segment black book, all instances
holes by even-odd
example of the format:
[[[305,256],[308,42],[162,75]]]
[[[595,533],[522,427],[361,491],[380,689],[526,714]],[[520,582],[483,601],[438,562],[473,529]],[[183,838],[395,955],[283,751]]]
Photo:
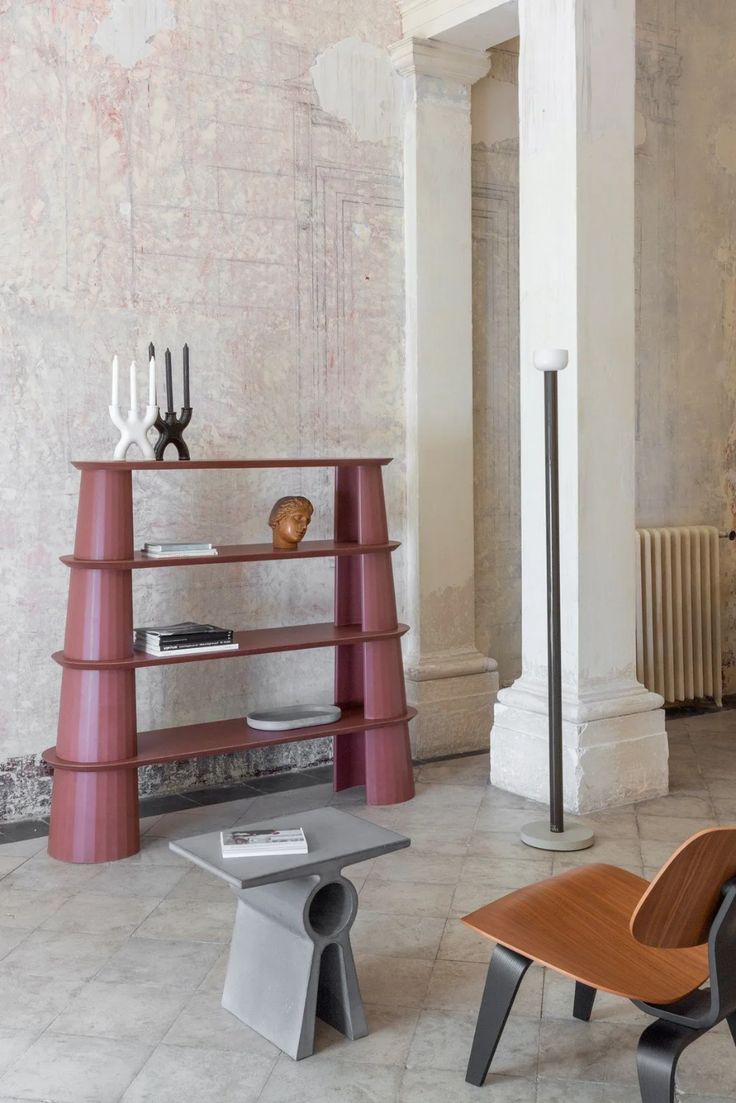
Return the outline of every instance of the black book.
[[[180,641],[203,640],[230,642],[232,638],[232,630],[209,624],[194,622],[184,622],[171,625],[135,628],[135,633],[138,638],[155,641]]]
[[[153,646],[161,647],[174,645],[191,646],[201,643],[223,643],[232,642],[233,634],[232,630],[225,630],[221,632],[186,635],[176,635],[161,637],[152,636],[144,632],[136,631],[135,636],[136,641],[149,643]]]

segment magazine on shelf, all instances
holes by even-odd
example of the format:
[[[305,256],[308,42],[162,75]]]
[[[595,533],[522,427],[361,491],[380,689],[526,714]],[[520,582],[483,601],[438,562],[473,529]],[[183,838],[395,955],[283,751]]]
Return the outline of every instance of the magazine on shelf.
[[[163,647],[158,647],[136,640],[134,644],[134,650],[155,656],[200,654],[238,650],[239,646],[236,642],[219,644],[200,644],[192,646],[188,645]]]
[[[190,553],[194,554],[201,553],[205,554],[209,552],[216,551],[213,544],[208,542],[182,541],[183,542],[169,541],[146,541],[143,546],[143,550],[148,553],[162,553],[177,554]]]
[[[205,640],[215,642],[232,642],[233,630],[205,623],[191,622],[183,622],[177,624],[158,626],[145,626],[135,628],[136,638],[152,640],[154,642],[181,642]]]
[[[308,853],[308,845],[302,828],[284,829],[273,827],[262,829],[232,829],[221,832],[221,848],[223,857],[250,857],[279,856]]]
[[[142,548],[143,554],[148,557],[159,558],[173,558],[215,556],[219,554],[217,548],[210,546],[203,548],[179,548],[172,546],[171,548],[163,550],[152,549],[147,547]]]

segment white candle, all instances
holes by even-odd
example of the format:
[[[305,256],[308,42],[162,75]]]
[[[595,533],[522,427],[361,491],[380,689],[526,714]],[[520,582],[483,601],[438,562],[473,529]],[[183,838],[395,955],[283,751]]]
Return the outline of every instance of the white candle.
[[[114,355],[112,363],[112,389],[111,404],[116,407],[119,403],[119,367],[117,355]]]
[[[156,405],[156,385],[155,362],[155,358],[151,357],[149,361],[149,398],[148,403],[150,407]]]
[[[137,410],[137,398],[136,375],[136,365],[134,359],[130,366],[130,410],[134,411]]]

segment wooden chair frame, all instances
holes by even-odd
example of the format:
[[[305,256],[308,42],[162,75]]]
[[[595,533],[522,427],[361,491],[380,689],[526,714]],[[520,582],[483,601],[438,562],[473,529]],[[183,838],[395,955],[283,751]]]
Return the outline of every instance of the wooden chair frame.
[[[687,1046],[725,1019],[736,1044],[736,876],[731,876],[721,887],[720,899],[708,930],[707,943],[709,988],[698,987],[673,1003],[655,1004],[632,998],[633,1004],[657,1020],[642,1031],[637,1051],[637,1066],[642,1103],[674,1103],[676,1062]],[[479,1086],[484,1082],[523,977],[534,960],[499,942],[493,953],[482,998],[466,1076],[467,1083]],[[573,1009],[573,1017],[586,1021],[590,1019],[597,990],[576,979]]]

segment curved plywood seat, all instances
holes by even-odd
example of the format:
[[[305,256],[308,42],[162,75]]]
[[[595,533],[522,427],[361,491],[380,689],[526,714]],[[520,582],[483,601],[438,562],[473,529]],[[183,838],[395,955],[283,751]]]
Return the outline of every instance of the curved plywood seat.
[[[596,864],[575,869],[518,890],[466,916],[463,920],[471,928],[528,958],[561,972],[588,986],[651,1004],[670,1004],[700,986],[708,976],[707,946],[701,945],[686,949],[660,949],[641,944],[631,932],[631,918],[650,882],[614,866]]]

